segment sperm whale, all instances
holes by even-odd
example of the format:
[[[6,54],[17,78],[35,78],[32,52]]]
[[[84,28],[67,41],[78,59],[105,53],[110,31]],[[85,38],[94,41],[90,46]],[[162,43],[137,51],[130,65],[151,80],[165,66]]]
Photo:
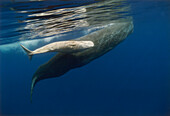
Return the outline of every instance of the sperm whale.
[[[32,51],[28,49],[22,45],[20,44],[21,46],[27,54],[30,60],[31,60],[33,55],[35,54],[39,54],[49,52],[54,52],[69,53],[74,53],[86,50],[86,49],[94,47],[94,43],[91,41],[58,41],[60,42],[55,42],[48,44],[33,51]]]
[[[58,53],[47,62],[46,63],[41,65],[34,74],[32,79],[31,90],[31,100],[32,102],[32,97],[34,86],[35,88],[36,83],[44,79],[59,77],[63,75],[70,70],[83,66],[89,63],[95,59],[96,59],[111,50],[123,41],[127,36],[133,32],[133,21],[128,21],[130,22],[119,23],[115,23],[117,24],[106,27],[105,28],[82,37],[75,39],[77,41],[85,41],[83,40],[93,41],[94,45],[95,46],[91,48],[83,51],[74,53],[75,54],[70,54]]]

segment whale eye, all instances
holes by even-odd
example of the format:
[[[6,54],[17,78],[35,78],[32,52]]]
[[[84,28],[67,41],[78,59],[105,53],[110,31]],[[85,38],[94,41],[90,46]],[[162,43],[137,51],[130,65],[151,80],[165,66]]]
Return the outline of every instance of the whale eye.
[[[74,47],[77,45],[73,44],[69,46]]]
[[[54,48],[52,47],[50,47],[50,50],[54,50]]]

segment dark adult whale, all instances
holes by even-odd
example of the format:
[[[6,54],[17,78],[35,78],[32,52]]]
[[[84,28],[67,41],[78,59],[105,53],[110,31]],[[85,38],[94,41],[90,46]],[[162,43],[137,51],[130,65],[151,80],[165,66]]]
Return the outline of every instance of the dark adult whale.
[[[58,77],[64,74],[70,70],[76,68],[80,67],[103,55],[114,48],[117,45],[125,39],[133,30],[133,23],[130,19],[129,21],[113,23],[113,24],[98,31],[92,33],[83,37],[76,39],[78,41],[91,41],[93,42],[95,46],[84,51],[79,52],[71,54],[63,53],[59,53],[52,58],[46,63],[40,66],[37,70],[33,76],[32,80],[31,89],[31,101],[32,99],[32,94],[35,84],[41,80],[49,78]]]
[[[50,78],[59,77],[63,75],[70,70],[76,68],[80,67],[87,64],[97,58],[103,55],[114,48],[114,47],[122,42],[133,30],[133,21],[132,17],[128,15],[130,8],[129,4],[127,4],[126,0],[102,0],[102,1],[92,4],[82,6],[78,7],[79,11],[76,11],[77,7],[72,8],[72,12],[73,11],[77,13],[71,13],[68,9],[64,11],[60,18],[63,19],[67,19],[60,23],[58,21],[58,17],[53,19],[54,20],[49,20],[54,17],[50,17],[48,21],[46,18],[46,22],[50,21],[48,22],[54,21],[54,22],[47,25],[42,22],[40,23],[38,19],[38,21],[39,25],[43,25],[41,30],[44,30],[44,27],[55,27],[57,28],[45,28],[49,31],[54,30],[60,30],[61,26],[63,23],[69,25],[67,26],[63,25],[66,30],[64,32],[68,29],[76,29],[73,27],[81,27],[80,24],[83,25],[82,24],[87,26],[87,24],[89,28],[84,28],[87,29],[87,33],[92,29],[93,31],[93,27],[99,29],[100,29],[84,36],[73,40],[76,41],[91,41],[94,43],[94,47],[89,48],[85,50],[73,53],[62,53],[60,52],[53,57],[47,62],[39,67],[35,73],[34,74],[32,79],[31,90],[31,101],[32,99],[32,94],[35,84],[41,80]],[[65,18],[65,17],[67,13],[69,17]],[[41,12],[39,16],[44,15]],[[57,24],[59,23],[60,24],[56,26],[52,25]],[[52,16],[56,15],[55,11]],[[39,30],[39,26],[38,28],[34,31]],[[77,17],[74,20],[73,17]],[[45,17],[47,18],[46,14]],[[49,13],[48,11],[47,14]]]

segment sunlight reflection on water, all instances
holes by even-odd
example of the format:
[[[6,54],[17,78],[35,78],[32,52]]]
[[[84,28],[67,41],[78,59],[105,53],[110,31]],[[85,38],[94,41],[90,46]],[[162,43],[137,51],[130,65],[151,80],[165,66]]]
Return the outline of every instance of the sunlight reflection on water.
[[[44,0],[46,1],[38,0],[29,1],[27,0],[22,1],[20,0],[14,0],[6,4],[1,5],[2,10],[2,14],[1,27],[3,30],[0,35],[0,44],[7,44],[19,41],[38,39],[43,39],[48,37],[53,38],[60,36],[66,35],[69,33],[84,31],[85,33],[81,35],[90,34],[89,29],[93,28],[92,31],[102,28],[104,25],[108,25],[114,22],[118,19],[125,19],[126,16],[128,16],[129,7],[127,3],[123,0],[119,1],[115,0],[106,0],[102,1],[96,0],[97,1],[91,0],[83,1],[79,2],[75,0],[65,1],[61,2]],[[85,32],[86,29],[89,32]]]

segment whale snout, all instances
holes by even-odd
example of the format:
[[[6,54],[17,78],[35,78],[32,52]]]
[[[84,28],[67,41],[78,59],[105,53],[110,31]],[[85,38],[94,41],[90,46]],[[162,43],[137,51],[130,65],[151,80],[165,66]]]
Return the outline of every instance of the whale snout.
[[[84,41],[82,45],[84,49],[85,48],[89,48],[94,47],[94,43],[91,41]]]
[[[89,47],[94,47],[94,43],[91,41],[89,41]]]

